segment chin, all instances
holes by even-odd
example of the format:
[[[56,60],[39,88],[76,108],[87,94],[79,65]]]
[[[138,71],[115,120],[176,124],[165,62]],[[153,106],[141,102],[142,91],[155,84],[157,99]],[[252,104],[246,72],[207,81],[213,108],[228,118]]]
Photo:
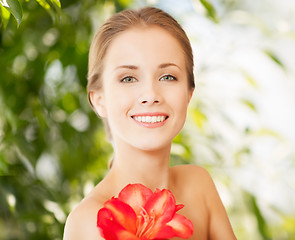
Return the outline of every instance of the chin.
[[[153,143],[149,142],[150,143],[142,144],[136,144],[135,148],[136,147],[139,151],[140,150],[148,152],[162,151],[166,149],[169,149],[170,151],[171,143],[172,142],[167,143],[157,144],[154,142]]]

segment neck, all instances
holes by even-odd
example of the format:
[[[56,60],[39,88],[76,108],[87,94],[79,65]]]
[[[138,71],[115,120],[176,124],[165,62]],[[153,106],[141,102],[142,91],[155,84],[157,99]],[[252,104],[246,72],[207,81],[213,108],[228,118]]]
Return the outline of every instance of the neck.
[[[131,183],[140,183],[148,187],[153,191],[157,188],[168,188],[169,172],[169,161],[171,144],[163,149],[152,151],[146,151],[133,148],[129,146],[125,146],[121,148],[116,147],[115,152],[115,156],[113,164],[111,169],[108,175],[116,184],[120,190],[128,184]]]

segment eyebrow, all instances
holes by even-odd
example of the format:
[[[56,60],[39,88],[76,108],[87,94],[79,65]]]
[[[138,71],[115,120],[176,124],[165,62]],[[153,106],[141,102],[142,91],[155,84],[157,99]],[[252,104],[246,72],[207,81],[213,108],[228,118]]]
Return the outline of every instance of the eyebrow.
[[[176,67],[181,70],[181,69],[177,64],[171,63],[162,63],[164,64],[160,64],[159,67],[161,69],[166,68],[172,66]]]
[[[140,67],[133,65],[122,65],[117,67],[116,66],[115,70],[123,68],[123,69],[127,69],[136,70]]]
[[[120,69],[126,69],[135,70],[139,69],[139,67],[135,65],[122,65],[117,67],[116,66],[115,70]],[[181,69],[177,64],[171,63],[163,63],[159,65],[158,68],[161,69],[162,69],[172,66],[176,67],[181,70]]]

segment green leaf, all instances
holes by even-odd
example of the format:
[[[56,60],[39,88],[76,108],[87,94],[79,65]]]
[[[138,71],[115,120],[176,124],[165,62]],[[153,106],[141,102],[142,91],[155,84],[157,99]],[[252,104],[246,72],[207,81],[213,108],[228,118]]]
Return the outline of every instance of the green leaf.
[[[212,19],[213,21],[217,23],[218,21],[218,20],[217,16],[216,11],[212,4],[206,0],[200,0],[201,3],[207,11],[207,13],[208,17]]]
[[[22,7],[18,0],[6,0],[7,5],[5,5],[3,0],[1,0],[1,4],[13,15],[17,22],[17,24],[18,28],[22,20],[23,12]]]
[[[241,102],[252,110],[256,112],[257,112],[257,111],[256,107],[252,101],[245,99],[241,99]]]
[[[242,72],[246,79],[249,84],[255,88],[258,88],[258,86],[255,80],[246,72],[242,70]]]
[[[131,0],[115,0],[114,2],[116,9],[117,13],[119,11],[121,11],[127,8],[132,2]]]
[[[60,9],[61,7],[61,5],[59,0],[36,0],[41,6],[47,10],[51,8],[56,9],[56,8]]]
[[[285,69],[285,67],[279,58],[272,52],[268,50],[265,50],[265,53],[276,63],[281,67],[284,69]]]
[[[257,221],[258,227],[259,233],[260,231],[261,236],[263,236],[263,239],[268,240],[270,240],[269,232],[268,227],[263,215],[262,214],[260,208],[257,203],[256,198],[252,195],[250,195],[250,205],[252,209],[251,209],[252,211],[255,215]]]
[[[59,0],[51,0],[52,3],[59,8],[61,8],[61,4]]]
[[[284,141],[284,139],[280,134],[273,130],[268,128],[262,128],[256,131],[250,132],[256,136],[260,137],[264,136],[268,136],[273,137],[279,140]]]
[[[50,5],[48,4],[46,0],[36,0],[36,3],[37,1],[40,5],[41,6],[46,10],[49,10],[50,9]]]
[[[11,15],[9,11],[2,5],[2,3],[1,1],[0,8],[1,22],[0,26],[2,26],[3,23],[4,30],[5,29],[7,25],[10,18],[10,14]]]
[[[9,167],[7,162],[5,158],[2,154],[1,152],[0,155],[0,176],[2,176],[7,175],[9,171],[8,170]]]
[[[39,4],[41,6],[46,10],[54,21],[58,20],[60,16],[61,12],[60,13],[61,5],[59,0],[36,0]]]

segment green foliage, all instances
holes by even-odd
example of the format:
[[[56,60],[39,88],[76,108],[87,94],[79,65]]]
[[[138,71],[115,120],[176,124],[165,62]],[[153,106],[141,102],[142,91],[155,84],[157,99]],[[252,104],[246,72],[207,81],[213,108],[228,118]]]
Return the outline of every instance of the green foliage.
[[[280,60],[278,56],[276,56],[276,54],[269,50],[265,50],[265,53],[276,63],[282,68],[285,69],[285,67],[281,60]]]
[[[261,235],[265,240],[269,240],[271,239],[269,235],[269,230],[267,229],[267,225],[265,220],[257,204],[257,202],[254,196],[250,196],[250,203],[251,209],[256,217],[258,224],[258,228]]]
[[[21,23],[23,16],[23,11],[22,6],[19,0],[1,0],[0,2],[2,11],[1,18],[2,25],[5,29],[9,18],[11,13],[17,22],[17,24],[18,28]],[[61,12],[60,11],[61,5],[59,0],[34,0],[37,2],[51,15],[53,19],[55,19],[59,17]],[[9,14],[7,12],[8,10]],[[7,11],[4,10],[6,9]]]
[[[200,0],[201,4],[203,5],[207,12],[207,16],[215,22],[217,23],[218,21],[217,15],[216,11],[214,7],[209,1],[205,0]]]
[[[66,216],[75,204],[81,200],[86,192],[89,182],[97,183],[104,176],[111,151],[110,145],[106,143],[102,123],[93,112],[89,106],[86,95],[88,50],[90,41],[93,31],[93,25],[90,12],[92,8],[98,9],[103,8],[103,2],[91,1],[84,3],[77,1],[64,1],[62,12],[58,1],[31,1],[22,2],[23,13],[22,22],[18,11],[13,4],[3,10],[11,12],[12,16],[18,19],[18,24],[11,18],[6,17],[7,23],[3,25],[0,34],[0,168],[0,239],[61,239]]]
[[[60,20],[61,12],[61,5],[59,0],[36,0],[50,15],[54,21]]]
[[[1,7],[3,7],[7,9],[10,13],[11,14],[13,15],[17,22],[18,27],[22,21],[23,13],[22,7],[18,0],[6,0],[6,4],[5,5],[3,0],[1,0],[0,5],[1,3]],[[6,22],[9,15],[8,16],[5,12],[2,16],[2,22]]]

